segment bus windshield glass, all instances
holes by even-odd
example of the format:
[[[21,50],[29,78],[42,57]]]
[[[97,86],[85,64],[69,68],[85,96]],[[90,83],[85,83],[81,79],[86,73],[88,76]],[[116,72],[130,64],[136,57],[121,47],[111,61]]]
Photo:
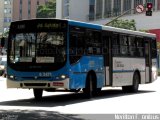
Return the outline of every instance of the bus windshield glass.
[[[23,68],[18,68],[19,65],[23,66],[28,70],[35,70],[39,68],[43,69],[44,68],[49,70],[58,69],[60,68],[58,66],[62,67],[65,64],[66,60],[66,30],[65,32],[63,28],[62,30],[57,26],[62,23],[51,24],[47,24],[51,26],[52,27],[47,26],[47,28],[46,29],[46,21],[44,24],[42,21],[42,23],[35,25],[38,26],[37,29],[30,29],[29,31],[27,26],[26,28],[27,23],[20,24],[21,26],[18,26],[19,24],[15,25],[18,28],[17,32],[11,32],[9,42],[9,61],[10,65],[16,69],[25,69]],[[36,26],[32,27],[35,28],[35,27]]]

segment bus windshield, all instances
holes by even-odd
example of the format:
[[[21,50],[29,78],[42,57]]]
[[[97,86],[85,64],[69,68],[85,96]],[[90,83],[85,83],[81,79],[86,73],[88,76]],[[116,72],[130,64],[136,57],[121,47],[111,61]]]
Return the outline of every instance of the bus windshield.
[[[8,52],[9,52],[9,62],[12,67],[13,65],[15,69],[19,69],[21,70],[25,68],[18,68],[19,65],[23,66],[28,68],[27,70],[35,70],[39,68],[43,69],[43,68],[47,69],[52,70],[56,68],[58,69],[59,68],[58,65],[62,67],[66,61],[66,33],[65,31],[57,30],[52,31],[47,28],[47,30],[41,28],[41,30],[35,30],[37,31],[30,30],[32,31],[27,30],[27,31],[22,30],[21,32],[17,32],[17,33],[14,32],[10,34],[10,38],[9,42],[10,48]],[[52,69],[51,67],[52,65]]]

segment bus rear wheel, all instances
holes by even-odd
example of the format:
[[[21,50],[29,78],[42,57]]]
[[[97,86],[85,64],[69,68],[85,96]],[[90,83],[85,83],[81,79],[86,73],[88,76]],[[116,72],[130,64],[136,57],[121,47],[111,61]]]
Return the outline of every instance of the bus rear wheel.
[[[133,85],[129,86],[122,86],[122,90],[125,92],[130,92],[134,93],[138,92],[139,84],[140,80],[140,76],[139,76],[138,72],[135,72],[133,78]]]
[[[35,100],[40,101],[42,98],[43,93],[43,89],[35,89],[37,88],[33,89],[33,93],[34,93]]]

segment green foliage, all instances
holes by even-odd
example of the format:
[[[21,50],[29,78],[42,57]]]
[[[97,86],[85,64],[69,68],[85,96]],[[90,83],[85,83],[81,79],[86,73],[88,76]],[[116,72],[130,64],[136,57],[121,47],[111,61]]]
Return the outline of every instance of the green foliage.
[[[116,19],[118,20],[115,20],[109,24],[109,26],[121,28],[126,29],[132,30],[136,30],[136,26],[135,25],[136,23],[134,19],[130,20],[125,20],[119,19],[121,20]]]
[[[138,30],[141,32],[148,32],[148,30],[142,29]]]
[[[42,5],[38,6],[37,11],[37,18],[55,18],[56,16],[56,0],[52,0],[48,1],[45,5]]]
[[[2,35],[5,37],[7,37],[9,33],[9,31],[7,31]]]
[[[160,49],[160,42],[157,42],[157,49]]]
[[[9,34],[9,30],[5,31],[1,36],[0,34],[0,38],[4,37],[7,38]]]

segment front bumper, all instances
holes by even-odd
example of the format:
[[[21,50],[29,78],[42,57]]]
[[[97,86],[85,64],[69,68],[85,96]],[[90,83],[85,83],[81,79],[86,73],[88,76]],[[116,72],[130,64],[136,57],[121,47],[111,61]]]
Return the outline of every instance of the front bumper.
[[[64,80],[55,81],[39,80],[28,80],[18,81],[12,80],[8,78],[7,79],[7,88],[21,88],[25,89],[40,88],[46,89],[55,88],[60,88],[69,89],[69,78],[63,79]]]

